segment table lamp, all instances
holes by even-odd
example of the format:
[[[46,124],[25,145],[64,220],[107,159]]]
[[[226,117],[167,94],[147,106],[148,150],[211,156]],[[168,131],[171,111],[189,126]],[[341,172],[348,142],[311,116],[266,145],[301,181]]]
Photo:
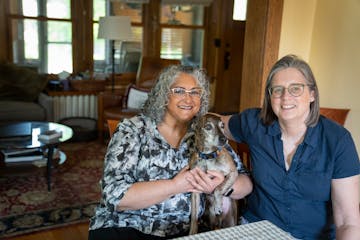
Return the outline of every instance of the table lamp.
[[[100,38],[107,39],[111,41],[112,51],[112,91],[114,91],[115,81],[115,40],[121,40],[119,41],[130,40],[132,37],[131,25],[131,21],[130,17],[126,16],[107,16],[105,17],[100,17],[99,21],[99,25],[98,38]]]

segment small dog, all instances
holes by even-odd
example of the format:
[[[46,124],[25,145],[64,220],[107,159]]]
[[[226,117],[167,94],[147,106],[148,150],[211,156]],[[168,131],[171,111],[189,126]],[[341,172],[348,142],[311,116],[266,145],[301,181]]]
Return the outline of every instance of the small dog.
[[[196,130],[195,143],[197,151],[192,154],[189,166],[191,169],[198,167],[204,171],[213,170],[222,171],[225,177],[224,182],[217,187],[211,195],[207,195],[207,202],[210,206],[206,206],[205,213],[209,219],[209,225],[212,230],[236,225],[237,221],[237,208],[236,201],[224,196],[228,192],[238,176],[237,168],[233,159],[227,150],[224,146],[227,142],[227,138],[223,135],[223,124],[221,120],[218,116],[208,114],[201,118]],[[199,213],[200,197],[200,193],[192,193],[192,202],[191,217],[190,234],[194,234],[198,232],[198,223],[197,218]],[[227,209],[225,214],[223,213],[223,209]]]

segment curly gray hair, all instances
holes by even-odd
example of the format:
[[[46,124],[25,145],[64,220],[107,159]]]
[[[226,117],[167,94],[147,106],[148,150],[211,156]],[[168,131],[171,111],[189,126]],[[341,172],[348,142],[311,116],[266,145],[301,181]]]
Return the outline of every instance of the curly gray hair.
[[[209,82],[206,73],[204,69],[191,67],[187,66],[177,65],[172,65],[162,70],[157,79],[155,86],[151,90],[145,103],[142,110],[143,114],[155,120],[156,124],[162,123],[166,110],[166,106],[169,100],[170,87],[173,85],[180,73],[185,73],[191,75],[194,77],[198,85],[202,90],[201,103],[200,110],[192,121],[193,122],[197,121],[199,117],[200,117],[208,112],[209,104],[209,95],[210,97]]]

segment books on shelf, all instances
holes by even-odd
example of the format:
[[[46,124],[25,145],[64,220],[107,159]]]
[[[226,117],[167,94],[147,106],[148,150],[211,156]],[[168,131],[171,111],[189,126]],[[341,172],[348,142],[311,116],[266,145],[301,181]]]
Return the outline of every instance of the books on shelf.
[[[9,149],[1,150],[1,151],[4,156],[4,162],[7,163],[27,162],[31,162],[36,160],[40,160],[44,158],[44,156],[43,151],[39,148],[35,148],[33,149]]]
[[[0,125],[0,138],[5,138],[24,137],[31,136],[32,131],[31,124],[30,122],[22,122],[20,123],[11,124],[5,125]]]
[[[1,150],[1,153],[6,157],[8,156],[22,154],[29,153],[38,151],[38,148],[22,149],[12,148],[8,148],[10,149],[5,149]]]
[[[20,123],[10,124],[0,125],[0,142],[7,142],[22,141],[31,139],[32,127],[30,122],[22,122]]]
[[[56,139],[58,139],[62,137],[62,132],[58,130],[50,130],[43,132],[38,135],[38,139],[39,141],[48,142],[52,141]]]

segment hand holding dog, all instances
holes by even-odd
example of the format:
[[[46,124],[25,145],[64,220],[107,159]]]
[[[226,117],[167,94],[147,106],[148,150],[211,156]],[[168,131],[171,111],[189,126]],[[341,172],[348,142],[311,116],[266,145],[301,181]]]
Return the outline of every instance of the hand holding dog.
[[[220,185],[225,179],[225,178],[222,172],[218,171],[209,170],[206,172],[202,171],[200,168],[196,167],[189,171],[191,173],[191,177],[187,178],[188,181],[193,187],[196,191],[192,191],[195,192],[204,193],[208,194],[212,194],[216,187]]]
[[[193,177],[190,170],[188,165],[187,167],[183,168],[172,180],[174,184],[174,185],[179,193],[194,192],[199,192],[200,194],[200,191],[194,187],[192,183],[187,179],[189,179],[193,178]]]

